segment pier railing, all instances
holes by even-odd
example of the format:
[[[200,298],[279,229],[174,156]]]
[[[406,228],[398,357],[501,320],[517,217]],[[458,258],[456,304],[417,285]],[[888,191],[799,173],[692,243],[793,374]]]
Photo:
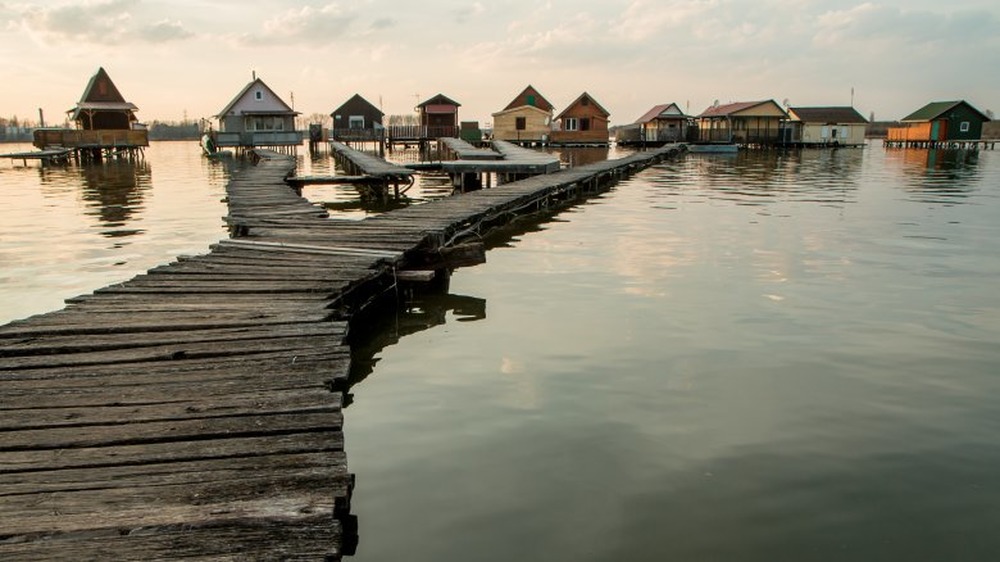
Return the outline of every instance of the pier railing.
[[[407,140],[436,139],[444,137],[458,137],[460,133],[458,126],[435,126],[435,127],[420,125],[390,125],[387,129],[389,140]]]
[[[33,136],[33,146],[43,150],[53,148],[119,148],[144,147],[149,146],[148,131],[144,129],[129,129],[113,130],[109,129],[87,130],[53,128],[35,129]]]
[[[216,146],[225,147],[260,147],[283,146],[296,146],[302,143],[302,131],[251,131],[249,132],[215,132]]]

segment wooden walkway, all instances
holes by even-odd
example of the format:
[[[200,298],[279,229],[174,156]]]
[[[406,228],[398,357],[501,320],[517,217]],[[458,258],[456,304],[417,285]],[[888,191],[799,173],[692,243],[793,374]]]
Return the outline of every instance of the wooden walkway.
[[[341,394],[351,364],[345,341],[348,318],[366,303],[393,288],[400,271],[442,268],[441,252],[516,217],[607,186],[622,177],[682,151],[676,146],[617,159],[390,212],[364,221],[324,219],[322,210],[297,197],[283,181],[294,165],[292,159],[271,158],[234,177],[227,188],[232,211],[228,219],[240,238],[222,241],[204,255],[184,257],[128,281],[70,300],[66,309],[0,326],[0,560],[70,560],[263,559],[336,560],[353,549],[349,504],[352,481],[343,450]]]

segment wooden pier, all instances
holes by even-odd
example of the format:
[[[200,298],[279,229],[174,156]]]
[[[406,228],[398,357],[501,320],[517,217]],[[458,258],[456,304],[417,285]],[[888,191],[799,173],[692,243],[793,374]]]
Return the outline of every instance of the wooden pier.
[[[891,138],[887,138],[883,140],[884,147],[889,148],[907,148],[930,149],[961,150],[970,150],[974,151],[983,150],[991,150],[995,149],[995,144],[1000,141],[996,139],[968,140],[944,140],[944,141],[921,139]]]
[[[368,195],[380,198],[387,197],[389,186],[392,186],[394,194],[397,198],[413,184],[413,177],[414,171],[408,168],[390,163],[374,155],[353,149],[345,144],[337,141],[330,141],[331,153],[339,165],[352,175],[363,175],[369,178],[367,185],[373,188]]]
[[[438,272],[476,261],[474,247],[482,234],[520,215],[570,202],[650,165],[684,152],[680,145],[558,172],[391,212],[359,222],[323,218],[323,210],[298,197],[284,182],[295,162],[273,156],[234,176],[227,188],[231,211],[228,220],[238,238],[219,242],[205,255],[184,257],[129,280],[68,301],[67,309],[0,326],[0,560],[245,560],[338,560],[353,550],[355,524],[349,513],[352,482],[343,450],[341,402],[351,360],[345,341],[349,319],[364,305],[394,291],[403,272]]]
[[[457,159],[441,161],[441,168],[451,176],[454,187],[463,192],[491,186],[492,175],[496,175],[498,185],[540,174],[548,174],[560,170],[560,160],[550,154],[521,147],[508,141],[494,140],[491,144],[492,149],[484,149],[478,148],[462,140],[453,138],[443,138],[438,140],[442,148],[442,154],[451,155]]]
[[[72,155],[72,149],[68,148],[59,148],[57,149],[49,149],[45,150],[11,153],[0,155],[0,158],[9,158],[12,160],[21,160],[25,166],[28,160],[38,160],[44,163],[64,163],[68,161]]]

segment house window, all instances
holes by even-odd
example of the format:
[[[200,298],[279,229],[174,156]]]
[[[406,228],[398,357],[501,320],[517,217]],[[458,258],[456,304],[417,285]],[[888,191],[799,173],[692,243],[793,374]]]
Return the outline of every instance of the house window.
[[[581,105],[586,106],[588,106],[590,101],[589,98],[585,97],[581,100]]]
[[[580,121],[580,130],[582,131],[586,131],[590,130],[590,119],[588,118],[581,118]]]
[[[263,98],[263,96],[262,91],[258,90],[256,91],[255,92],[255,98],[257,101],[261,101]]]
[[[362,129],[365,127],[364,116],[356,115],[351,115],[349,118],[349,122],[348,127],[351,129]]]
[[[527,105],[532,106],[536,106],[536,97],[533,95],[528,95],[527,98]]]
[[[969,132],[970,128],[970,122],[966,121],[962,121],[960,125],[960,132]]]
[[[526,117],[515,117],[515,126],[516,130],[520,131],[526,129]]]
[[[574,131],[578,130],[578,122],[576,118],[569,117],[565,119],[564,130],[569,131]]]

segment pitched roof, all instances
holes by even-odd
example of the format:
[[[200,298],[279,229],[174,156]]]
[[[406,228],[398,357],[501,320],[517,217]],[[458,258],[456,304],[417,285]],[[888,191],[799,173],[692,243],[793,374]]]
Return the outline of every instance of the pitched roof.
[[[429,105],[452,105],[456,107],[462,106],[461,104],[439,93],[431,98],[417,105],[417,108],[423,108]]]
[[[769,103],[774,105],[780,109],[777,103],[772,100],[760,100],[762,101],[741,102],[737,102],[709,107],[697,117],[721,117],[740,112]]]
[[[274,97],[285,109],[285,111],[279,112],[270,111],[265,113],[272,114],[280,113],[295,114],[300,114],[295,111],[286,103],[269,87],[259,78],[255,78],[244,87],[215,117],[222,118],[226,116],[239,101],[245,97],[252,87],[258,84],[271,93]]]
[[[953,101],[931,102],[901,120],[903,122],[918,122],[935,120],[960,105],[964,105],[981,116],[986,121],[990,121],[989,117],[984,114],[970,104],[963,100]]]
[[[348,106],[355,102],[361,103],[380,115],[384,117],[384,113],[377,107],[358,94],[357,93],[332,112],[331,115],[341,114]]]
[[[504,111],[527,105],[541,109],[545,111],[552,111],[555,107],[532,86],[528,85],[525,89],[514,98],[504,109]],[[535,96],[535,103],[531,104],[527,101],[530,96]]]
[[[675,107],[678,113],[670,113],[671,117],[683,118],[687,117],[676,103],[664,104],[656,105],[636,120],[635,123],[640,124],[647,123],[655,119],[660,116],[671,107]]]
[[[788,112],[793,113],[801,122],[816,123],[861,124],[869,122],[854,108],[849,106],[833,106],[829,107],[790,107]]]
[[[103,67],[99,67],[98,71],[91,77],[79,101],[82,102],[119,102],[123,103],[126,101],[114,84]]]
[[[565,108],[556,118],[556,120],[560,119],[570,110],[579,104],[585,99],[589,100],[604,116],[610,116],[610,113],[591,96],[586,92],[583,93]]]
[[[100,67],[96,73],[89,80],[80,100],[74,108],[67,111],[71,120],[78,119],[82,111],[110,111],[131,113],[138,110],[137,106],[125,100],[104,69]]]

